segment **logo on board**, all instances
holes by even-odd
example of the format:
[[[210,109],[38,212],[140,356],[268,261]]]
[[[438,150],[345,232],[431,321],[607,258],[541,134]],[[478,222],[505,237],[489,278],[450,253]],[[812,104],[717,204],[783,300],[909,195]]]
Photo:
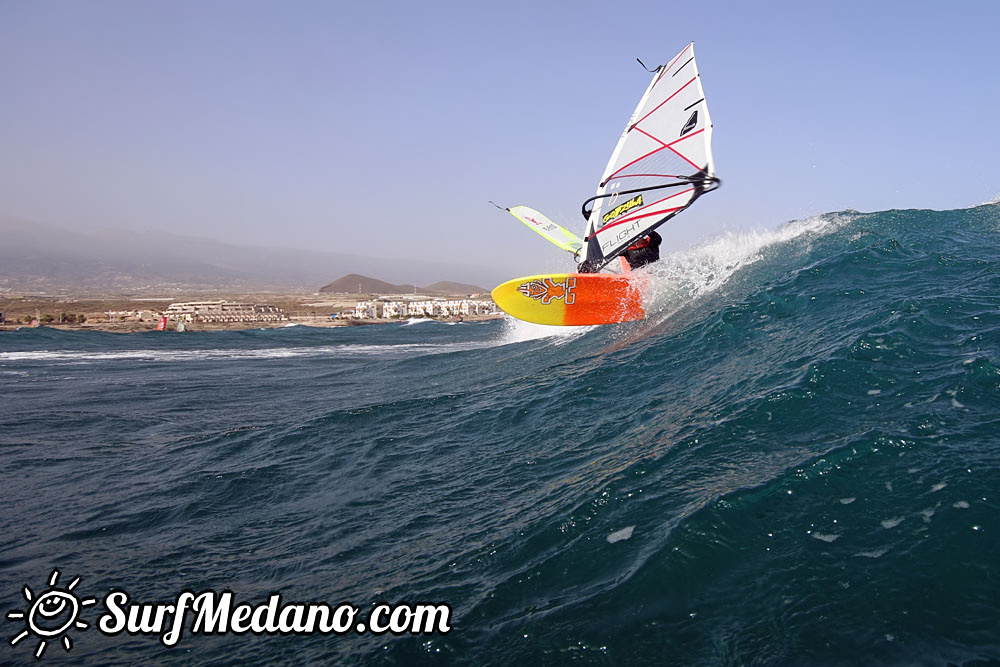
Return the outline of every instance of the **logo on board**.
[[[573,291],[576,286],[576,277],[568,277],[563,281],[556,281],[550,278],[535,279],[521,284],[517,289],[520,293],[529,298],[540,301],[544,305],[549,305],[553,299],[562,299],[566,305],[572,305],[575,301],[575,295]]]

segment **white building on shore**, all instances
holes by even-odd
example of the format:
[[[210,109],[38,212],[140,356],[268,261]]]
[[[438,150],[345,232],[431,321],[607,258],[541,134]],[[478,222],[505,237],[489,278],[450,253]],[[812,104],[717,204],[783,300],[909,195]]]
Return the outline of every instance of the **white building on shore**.
[[[384,302],[382,309],[382,318],[388,319],[393,318],[408,318],[409,310],[407,303],[403,302]]]
[[[363,301],[356,304],[353,316],[358,319],[398,319],[419,317],[436,318],[448,318],[473,315],[489,315],[500,314],[493,300],[448,300],[443,298],[406,301]]]
[[[357,319],[374,319],[378,317],[378,313],[377,302],[371,301],[365,301],[356,303],[354,317]]]
[[[186,302],[171,304],[164,313],[169,319],[210,323],[271,322],[284,321],[288,319],[286,313],[279,307],[267,305],[236,303],[220,300],[216,301]]]

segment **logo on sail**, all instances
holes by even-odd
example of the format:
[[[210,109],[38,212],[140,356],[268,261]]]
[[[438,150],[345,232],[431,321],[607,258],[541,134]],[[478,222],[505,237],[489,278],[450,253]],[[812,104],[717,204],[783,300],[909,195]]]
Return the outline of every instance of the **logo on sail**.
[[[642,194],[640,194],[627,201],[619,205],[607,213],[602,218],[602,222],[606,224],[612,220],[620,216],[630,210],[643,204]]]
[[[698,121],[698,110],[696,109],[685,123],[680,132],[681,137],[693,130],[696,126]]]
[[[575,295],[573,291],[576,286],[576,277],[568,277],[563,281],[555,281],[550,278],[536,279],[522,284],[516,289],[528,298],[538,300],[544,305],[548,305],[554,299],[563,299],[565,304],[572,305],[575,301]]]

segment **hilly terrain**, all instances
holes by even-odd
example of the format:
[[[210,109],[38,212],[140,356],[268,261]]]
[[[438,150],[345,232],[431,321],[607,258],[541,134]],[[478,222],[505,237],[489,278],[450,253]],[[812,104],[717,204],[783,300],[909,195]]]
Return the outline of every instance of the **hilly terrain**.
[[[424,287],[420,287],[410,284],[394,284],[359,274],[348,274],[322,287],[319,291],[323,293],[356,294],[408,294],[412,293],[453,295],[464,294],[484,294],[489,291],[474,285],[444,281],[440,281]]]
[[[353,272],[376,273],[390,281],[432,283],[452,276],[489,283],[498,282],[502,276],[495,276],[474,267],[411,259],[366,257],[344,253],[269,247],[244,246],[205,238],[182,236],[156,231],[141,232],[113,229],[96,232],[85,232],[40,222],[0,216],[0,293],[29,292],[119,293],[124,292],[180,292],[194,290],[225,290],[264,291],[301,290],[312,292],[335,276]],[[394,287],[390,291],[413,291],[413,284]],[[348,291],[357,293],[356,284]]]

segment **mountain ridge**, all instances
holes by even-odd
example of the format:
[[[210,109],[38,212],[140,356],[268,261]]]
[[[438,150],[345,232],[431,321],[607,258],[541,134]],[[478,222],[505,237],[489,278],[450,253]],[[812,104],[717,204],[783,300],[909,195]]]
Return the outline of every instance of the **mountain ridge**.
[[[291,290],[316,291],[316,286],[329,283],[331,275],[373,273],[396,283],[430,284],[444,276],[462,276],[466,281],[499,282],[501,277],[474,267],[415,259],[375,258],[336,252],[275,247],[246,246],[206,238],[176,235],[161,231],[134,231],[110,229],[99,231],[82,231],[47,223],[0,215],[0,292],[72,291],[85,292],[224,290],[264,291]]]
[[[353,273],[344,276],[321,287],[318,292],[325,293],[352,294],[401,294],[414,293],[444,295],[469,294],[483,294],[489,291],[475,285],[446,281],[439,281],[430,285],[422,287],[411,284],[395,284],[359,274]]]

